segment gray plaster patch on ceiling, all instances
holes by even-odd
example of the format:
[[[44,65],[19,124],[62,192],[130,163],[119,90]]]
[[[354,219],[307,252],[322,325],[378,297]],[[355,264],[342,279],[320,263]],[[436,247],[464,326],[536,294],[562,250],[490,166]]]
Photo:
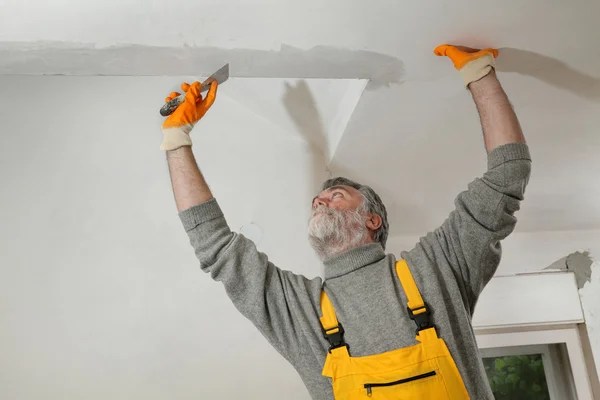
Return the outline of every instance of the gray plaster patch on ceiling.
[[[271,78],[370,79],[370,89],[401,82],[404,75],[404,63],[396,57],[367,50],[356,50],[327,46],[317,46],[305,51],[285,44],[277,51],[242,49],[226,49],[214,47],[157,47],[137,45],[126,45],[115,47],[98,48],[90,44],[46,42],[27,43],[0,42],[0,74],[35,75],[118,75],[167,76],[190,75],[207,76],[226,63],[230,63],[230,76],[235,77]]]
[[[558,260],[549,266],[545,268],[546,270],[551,269],[556,269],[572,271],[575,275],[577,285],[580,289],[584,286],[586,282],[591,282],[592,271],[591,268],[593,261],[588,252],[575,252]]]

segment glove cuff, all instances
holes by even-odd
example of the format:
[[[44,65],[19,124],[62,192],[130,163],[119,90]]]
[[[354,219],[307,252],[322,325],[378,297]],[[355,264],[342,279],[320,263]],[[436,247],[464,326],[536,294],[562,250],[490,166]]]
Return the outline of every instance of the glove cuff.
[[[478,58],[474,60],[469,62],[460,69],[459,71],[463,79],[465,87],[468,87],[470,83],[477,81],[481,79],[490,73],[492,69],[495,69],[495,62],[494,58],[492,54],[489,53],[486,55]]]
[[[163,129],[164,138],[162,143],[159,149],[166,151],[174,150],[184,146],[192,146],[192,142],[190,137],[188,133],[186,133],[186,127],[179,127],[177,128],[169,128]],[[188,130],[191,131],[191,128]]]

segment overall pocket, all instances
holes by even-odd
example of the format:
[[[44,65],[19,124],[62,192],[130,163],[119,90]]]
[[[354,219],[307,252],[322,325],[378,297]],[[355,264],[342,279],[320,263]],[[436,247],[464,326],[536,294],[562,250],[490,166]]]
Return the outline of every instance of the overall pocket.
[[[411,400],[421,400],[425,399],[438,400],[449,400],[448,394],[442,377],[437,369],[432,371],[406,376],[401,379],[385,381],[373,381],[364,383],[361,391],[361,395],[355,398],[368,398],[376,400],[390,400],[394,399]],[[354,397],[349,398],[354,400]]]
[[[393,382],[379,383],[370,383],[364,384],[365,389],[368,396],[372,396],[373,388],[384,387],[388,387],[400,385],[404,384],[418,380],[425,379],[436,375],[436,371],[432,371],[427,373],[422,374],[399,380]]]

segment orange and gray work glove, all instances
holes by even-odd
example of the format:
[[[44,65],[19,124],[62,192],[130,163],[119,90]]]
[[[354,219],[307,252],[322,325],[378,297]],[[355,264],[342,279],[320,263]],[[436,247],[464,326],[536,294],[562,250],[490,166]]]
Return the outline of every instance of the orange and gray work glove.
[[[496,69],[494,60],[498,55],[498,50],[490,48],[479,50],[461,46],[441,45],[434,50],[434,54],[438,56],[448,56],[452,61],[456,69],[461,73],[466,87],[471,83],[479,80],[490,73],[492,69]]]
[[[165,121],[162,126],[164,137],[160,150],[173,150],[185,146],[191,146],[192,142],[189,135],[195,125],[205,114],[215,101],[218,83],[212,82],[209,90],[204,100],[200,92],[201,86],[200,82],[195,82],[191,85],[184,83],[180,86],[186,94],[185,99],[169,117]],[[168,102],[181,94],[174,92],[164,100]]]

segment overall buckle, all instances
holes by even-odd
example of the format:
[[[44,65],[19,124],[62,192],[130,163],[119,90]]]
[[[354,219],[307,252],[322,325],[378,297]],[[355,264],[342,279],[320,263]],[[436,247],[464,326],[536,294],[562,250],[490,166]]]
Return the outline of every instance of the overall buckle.
[[[407,308],[409,316],[411,320],[415,321],[417,327],[416,334],[418,335],[420,331],[431,328],[436,328],[434,324],[432,323],[431,318],[431,313],[430,308],[426,302],[424,302],[424,306],[411,310],[408,306]],[[416,311],[422,310],[425,309],[425,311],[417,314],[413,313]]]
[[[349,345],[344,342],[343,336],[345,332],[343,327],[341,323],[337,323],[339,325],[330,329],[326,330],[322,327],[323,336],[330,344],[329,352],[337,348],[346,346],[349,350]],[[331,333],[327,332],[330,331],[337,329],[337,332]]]

